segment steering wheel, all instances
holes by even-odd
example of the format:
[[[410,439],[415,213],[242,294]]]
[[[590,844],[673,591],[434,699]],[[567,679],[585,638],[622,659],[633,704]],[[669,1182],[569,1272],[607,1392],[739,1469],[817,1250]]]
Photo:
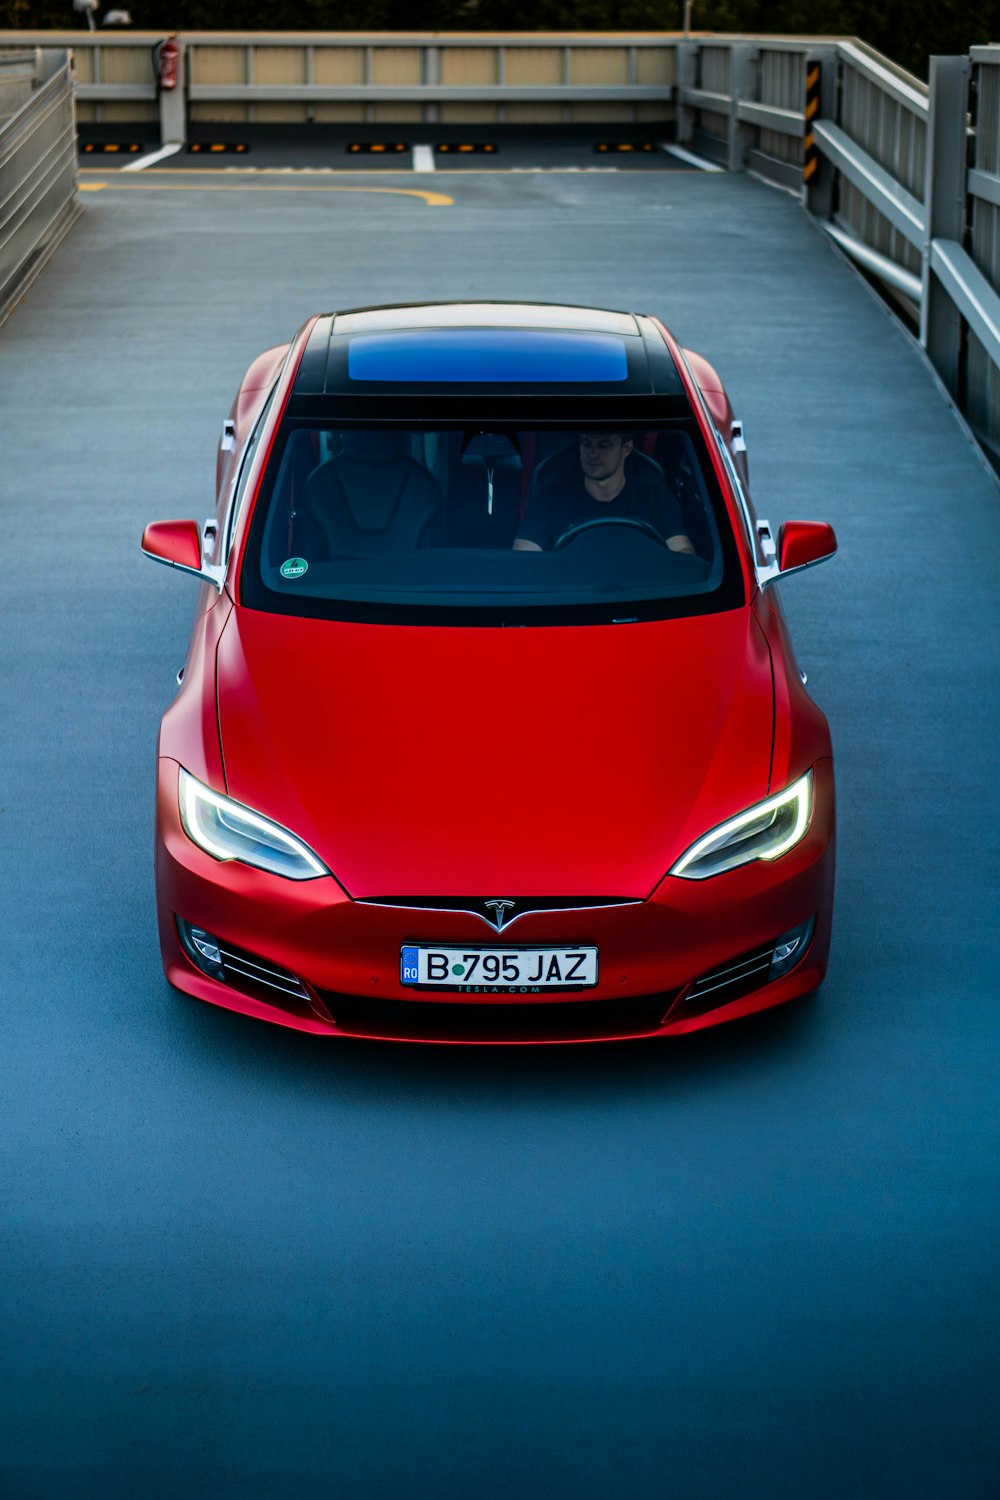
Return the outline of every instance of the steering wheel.
[[[626,526],[645,533],[666,548],[667,543],[662,534],[649,522],[642,519],[617,515],[605,517],[597,517],[585,520],[567,528],[554,543],[552,550],[558,550],[568,545],[586,532],[600,526],[613,525]]]

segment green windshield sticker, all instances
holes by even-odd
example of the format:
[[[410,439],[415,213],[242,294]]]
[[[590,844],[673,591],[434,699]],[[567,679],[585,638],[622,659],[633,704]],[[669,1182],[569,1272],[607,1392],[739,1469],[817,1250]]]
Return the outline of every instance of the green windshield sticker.
[[[285,561],[281,566],[279,571],[283,578],[291,580],[298,579],[308,571],[308,563],[306,559],[299,557],[294,557]]]

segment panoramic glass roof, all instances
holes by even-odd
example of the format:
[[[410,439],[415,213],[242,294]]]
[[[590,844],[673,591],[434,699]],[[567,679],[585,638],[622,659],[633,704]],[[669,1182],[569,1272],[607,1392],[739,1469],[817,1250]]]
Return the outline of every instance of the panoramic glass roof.
[[[629,376],[624,338],[616,334],[517,328],[445,328],[355,335],[348,346],[348,377],[350,381],[425,383],[462,383],[517,384],[547,382],[565,384],[625,382]]]
[[[441,396],[475,402],[492,396],[491,421],[499,417],[496,401],[521,403],[539,396],[562,402],[605,398],[673,397],[687,407],[679,374],[662,335],[651,318],[598,309],[511,303],[449,303],[377,308],[321,316],[314,324],[296,376],[291,415],[304,415],[303,398],[335,398],[340,417],[351,416],[350,402],[381,398],[388,418],[391,404],[411,397],[435,401]],[[608,407],[603,418],[617,421]],[[589,421],[603,414],[592,410]]]

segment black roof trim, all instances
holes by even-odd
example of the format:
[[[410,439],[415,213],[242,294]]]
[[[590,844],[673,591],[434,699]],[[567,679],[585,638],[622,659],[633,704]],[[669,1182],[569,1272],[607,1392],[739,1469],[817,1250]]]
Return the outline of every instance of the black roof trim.
[[[547,426],[576,427],[585,422],[594,430],[604,427],[614,431],[616,423],[631,427],[656,426],[664,422],[691,419],[693,412],[687,396],[643,393],[624,395],[534,392],[509,396],[481,393],[462,396],[428,395],[410,390],[391,395],[300,394],[296,389],[286,408],[286,419],[335,427],[340,423],[375,422],[401,426],[424,426],[432,429],[474,425],[539,429]]]
[[[432,405],[435,399],[446,399],[450,405],[472,403],[507,408],[524,401],[543,402],[547,414],[552,402],[570,402],[575,409],[592,401],[617,404],[656,397],[680,398],[688,410],[679,373],[659,330],[649,317],[610,309],[582,309],[566,304],[501,301],[461,302],[454,301],[389,305],[321,315],[314,325],[301,359],[293,389],[294,397],[334,397],[338,402],[378,404],[388,417],[393,404],[405,399],[407,407]],[[626,336],[629,368],[628,389],[623,392],[610,385],[565,387],[543,384],[516,389],[452,384],[433,387],[390,382],[373,386],[349,380],[345,351],[355,333],[337,327],[344,318],[399,311],[418,313],[436,308],[458,309],[479,307],[533,310],[551,308],[555,312],[594,314],[599,329],[601,318],[623,318],[633,325]],[[477,321],[453,326],[528,328],[558,332],[587,330],[584,318],[575,324],[526,319],[524,324],[499,320],[495,326]],[[391,334],[439,327],[431,316],[425,324],[418,320],[402,327],[383,327],[380,331]],[[522,411],[517,419],[528,420]]]
[[[326,390],[326,379],[333,320],[332,315],[324,315],[318,319],[308,339],[292,389],[297,394],[320,395]]]

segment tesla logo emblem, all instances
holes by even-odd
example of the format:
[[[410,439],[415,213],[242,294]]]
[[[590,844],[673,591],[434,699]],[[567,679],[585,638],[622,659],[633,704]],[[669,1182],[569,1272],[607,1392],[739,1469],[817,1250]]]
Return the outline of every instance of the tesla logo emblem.
[[[491,919],[497,931],[502,931],[508,920],[508,913],[513,912],[516,903],[511,900],[492,899],[484,902],[485,908],[494,914]]]

